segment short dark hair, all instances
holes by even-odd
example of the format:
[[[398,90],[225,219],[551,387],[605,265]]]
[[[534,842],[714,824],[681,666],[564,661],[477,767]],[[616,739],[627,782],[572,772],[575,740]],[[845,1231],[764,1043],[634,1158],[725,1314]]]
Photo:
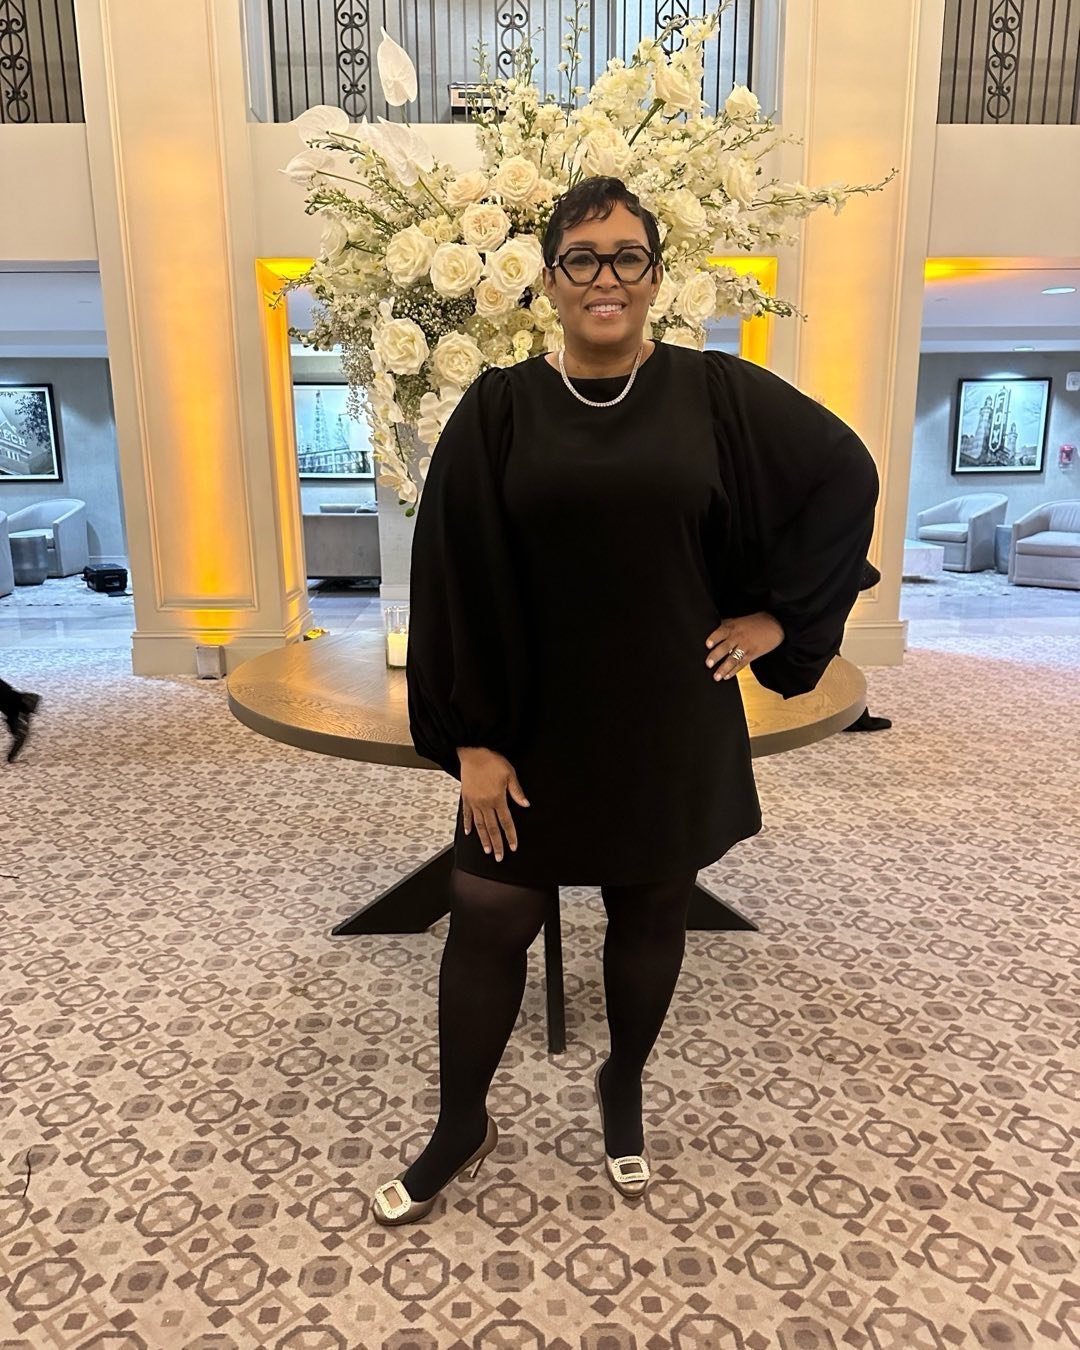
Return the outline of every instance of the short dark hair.
[[[658,261],[661,255],[661,240],[656,218],[627,187],[620,179],[610,176],[591,176],[580,181],[560,196],[556,201],[545,231],[543,243],[543,254],[546,267],[554,268],[564,232],[589,219],[606,219],[619,202],[643,221],[649,247]]]

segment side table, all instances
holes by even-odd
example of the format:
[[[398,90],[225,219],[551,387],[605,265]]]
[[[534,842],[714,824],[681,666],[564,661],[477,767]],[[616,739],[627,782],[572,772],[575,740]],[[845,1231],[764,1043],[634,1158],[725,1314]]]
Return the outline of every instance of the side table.
[[[1012,525],[996,525],[995,530],[995,569],[1000,574],[1008,574],[1011,548],[1012,530]]]
[[[49,574],[48,544],[51,534],[49,530],[28,530],[13,532],[9,535],[15,584],[19,586],[43,584]]]

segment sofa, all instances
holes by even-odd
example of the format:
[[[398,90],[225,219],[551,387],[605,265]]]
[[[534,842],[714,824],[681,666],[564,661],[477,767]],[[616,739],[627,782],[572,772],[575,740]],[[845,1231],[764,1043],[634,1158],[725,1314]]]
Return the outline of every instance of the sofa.
[[[1043,504],[1029,512],[1014,523],[1011,536],[1008,580],[1014,584],[1080,589],[1080,500],[1075,499]]]
[[[995,527],[1004,523],[1008,499],[1001,494],[977,493],[954,497],[917,514],[917,538],[944,547],[944,568],[951,571],[976,572],[995,567]]]
[[[381,577],[381,563],[377,512],[349,505],[325,504],[316,512],[304,512],[302,518],[307,578],[336,578]]]
[[[8,533],[30,530],[47,530],[51,533],[48,545],[49,577],[59,577],[81,574],[89,560],[89,550],[85,502],[77,499],[53,498],[24,507],[8,516]]]
[[[0,597],[11,594],[14,589],[14,575],[12,559],[10,550],[8,516],[0,510]]]

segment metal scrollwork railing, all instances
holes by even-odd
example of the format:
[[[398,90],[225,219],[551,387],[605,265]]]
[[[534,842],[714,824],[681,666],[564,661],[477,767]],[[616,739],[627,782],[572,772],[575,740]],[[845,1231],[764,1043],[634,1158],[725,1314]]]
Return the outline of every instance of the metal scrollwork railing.
[[[37,0],[0,0],[0,123],[69,123],[84,120],[72,0],[54,0],[46,7]]]
[[[1080,0],[946,0],[938,121],[944,123],[1080,124]]]
[[[286,122],[316,103],[340,105],[352,119],[401,116],[383,102],[374,67],[374,53],[384,29],[411,53],[419,75],[418,99],[407,111],[410,121],[437,122],[467,115],[466,100],[453,94],[477,79],[476,51],[481,42],[489,54],[490,74],[505,77],[513,74],[514,54],[522,42],[531,37],[537,59],[534,78],[542,90],[564,98],[566,83],[558,71],[566,29],[565,17],[574,0],[264,0],[262,45],[269,68],[267,107],[252,107],[256,117]],[[580,36],[579,80],[585,88],[597,78],[611,55],[629,59],[641,38],[657,35],[671,20],[689,17],[716,6],[699,0],[583,0],[581,18],[588,30]],[[708,44],[703,96],[712,108],[723,102],[734,83],[749,84],[766,68],[763,103],[770,112],[775,84],[775,52],[763,63],[757,55],[762,32],[766,42],[776,34],[780,0],[732,0],[722,13],[719,41]],[[249,16],[248,54],[261,46],[253,37]],[[664,45],[673,51],[679,44],[677,32]],[[250,17],[255,5],[244,0]]]

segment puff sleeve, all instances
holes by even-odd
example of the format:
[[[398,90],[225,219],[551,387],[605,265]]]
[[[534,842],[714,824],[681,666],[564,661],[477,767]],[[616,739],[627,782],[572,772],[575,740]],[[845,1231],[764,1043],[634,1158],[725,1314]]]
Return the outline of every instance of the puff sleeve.
[[[512,407],[507,371],[492,368],[471,384],[448,420],[434,452],[417,511],[411,551],[410,628],[406,673],[410,730],[416,750],[460,780],[457,746],[485,746],[511,758],[521,735],[528,681],[522,594],[501,489],[502,470],[510,442]]]
[[[705,355],[722,484],[730,504],[727,536],[715,573],[718,604],[731,617],[761,609],[773,613],[785,630],[785,639],[777,649],[751,663],[759,683],[787,698],[813,690],[841,646],[845,622],[866,579],[867,553],[872,535],[879,482],[874,460],[860,438],[841,419],[776,375],[730,355],[714,351]]]

